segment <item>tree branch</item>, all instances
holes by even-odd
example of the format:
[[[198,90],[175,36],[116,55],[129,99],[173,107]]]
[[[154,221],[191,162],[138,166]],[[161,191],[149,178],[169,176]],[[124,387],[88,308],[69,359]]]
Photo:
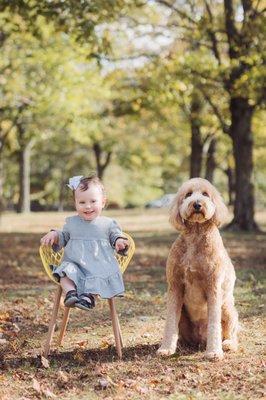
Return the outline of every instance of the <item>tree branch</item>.
[[[92,147],[95,155],[97,168],[97,173],[100,179],[102,178],[105,168],[107,167],[110,162],[112,154],[112,152],[111,151],[107,152],[105,160],[102,164],[101,159],[103,155],[103,151],[99,143],[97,142],[95,142]]]
[[[158,3],[165,6],[166,7],[170,9],[176,13],[181,17],[186,19],[192,23],[192,24],[197,25],[197,21],[193,20],[193,18],[192,18],[183,11],[173,5],[168,3],[167,1],[163,0],[154,0]]]
[[[102,165],[103,170],[107,167],[111,160],[112,152],[110,151],[108,152],[107,152],[105,160],[103,164]]]
[[[14,120],[13,122],[12,120],[12,125],[8,128],[6,132],[4,132],[3,135],[0,135],[0,155],[3,150],[4,146],[4,145],[8,136],[8,135],[11,131],[16,125],[18,118],[19,117],[15,117]],[[1,131],[3,132],[3,130]]]
[[[212,28],[208,28],[207,31],[208,34],[210,38],[212,45],[212,50],[214,55],[217,60],[219,65],[221,65],[221,59],[220,54],[218,48],[218,43],[215,32]],[[204,0],[205,5],[209,18],[211,26],[214,26],[213,21],[213,15],[209,4],[207,0]]]
[[[216,105],[214,103],[210,97],[202,87],[200,89],[204,97],[207,101],[213,110],[217,118],[224,133],[225,133],[229,135],[230,131],[230,127],[229,126],[224,120],[220,111]]]
[[[255,12],[257,12],[259,8],[261,1],[262,0],[257,0],[257,3],[254,7]],[[264,10],[265,12],[265,9]]]
[[[141,58],[146,58],[151,59],[159,56],[155,53],[141,53],[133,55],[130,55],[118,57],[111,57],[104,55],[94,53],[96,54],[91,54],[91,56],[101,61],[102,60],[104,60],[112,62],[116,62],[130,60],[135,60]]]
[[[232,0],[224,0],[225,25],[228,42],[229,54],[230,59],[234,59],[238,57],[238,52],[236,49],[236,44],[238,36],[238,32],[235,25],[235,15]]]
[[[222,81],[220,79],[216,79],[209,76],[211,75],[204,74],[201,72],[197,70],[193,69],[190,66],[190,73],[194,74],[194,75],[204,79],[207,81],[205,82],[212,82],[217,85],[217,84],[221,85]]]
[[[252,4],[251,0],[241,0],[244,13],[244,19],[246,18],[248,11],[249,13],[252,9]]]
[[[1,134],[0,141],[0,154],[2,153],[4,146],[5,143],[9,133],[11,129],[11,127],[9,130],[2,135]]]

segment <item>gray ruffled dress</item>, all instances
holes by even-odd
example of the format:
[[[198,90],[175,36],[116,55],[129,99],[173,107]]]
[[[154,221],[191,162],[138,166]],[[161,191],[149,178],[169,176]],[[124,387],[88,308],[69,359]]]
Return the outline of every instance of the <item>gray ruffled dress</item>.
[[[121,295],[125,291],[121,272],[114,253],[115,241],[119,238],[123,238],[122,232],[116,221],[104,216],[100,216],[91,221],[87,221],[78,216],[68,217],[62,231],[56,230],[59,235],[59,241],[57,245],[53,245],[54,251],[58,251],[63,247],[65,248],[63,258],[61,264],[53,269],[53,274],[59,281],[61,277],[66,276],[74,282],[76,286],[78,295],[85,293],[97,294],[106,299]]]

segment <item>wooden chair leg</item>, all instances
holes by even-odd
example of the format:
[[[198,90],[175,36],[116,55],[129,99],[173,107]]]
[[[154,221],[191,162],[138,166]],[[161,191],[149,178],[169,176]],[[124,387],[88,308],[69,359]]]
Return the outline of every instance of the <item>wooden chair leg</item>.
[[[50,347],[54,331],[56,322],[56,320],[59,308],[61,296],[62,294],[62,290],[61,286],[59,286],[56,292],[54,302],[51,319],[49,325],[48,333],[46,342],[44,348],[44,357],[46,357],[49,355]]]
[[[69,307],[64,307],[64,313],[62,322],[59,336],[58,341],[58,345],[61,346],[63,342],[64,337],[66,330],[69,317],[70,309]]]
[[[108,299],[111,315],[112,322],[115,339],[115,341],[117,353],[120,359],[122,358],[122,340],[120,327],[118,317],[116,312],[114,298],[110,298],[112,299]]]
[[[121,329],[118,316],[116,312],[117,326],[118,324],[119,336],[120,340],[121,348],[123,348],[123,343]]]

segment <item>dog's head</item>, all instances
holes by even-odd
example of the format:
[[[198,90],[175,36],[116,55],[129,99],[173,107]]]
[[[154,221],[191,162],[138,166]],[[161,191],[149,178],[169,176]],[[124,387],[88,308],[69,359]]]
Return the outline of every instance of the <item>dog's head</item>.
[[[178,230],[183,230],[186,226],[186,222],[195,223],[203,223],[210,220],[218,226],[220,226],[225,221],[228,211],[219,193],[211,183],[205,179],[199,178],[193,178],[183,184],[178,191],[173,201],[170,211],[170,223]]]

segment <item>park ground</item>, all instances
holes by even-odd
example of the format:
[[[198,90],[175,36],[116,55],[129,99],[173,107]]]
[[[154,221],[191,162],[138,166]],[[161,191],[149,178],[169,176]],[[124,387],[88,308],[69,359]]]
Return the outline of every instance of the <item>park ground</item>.
[[[0,400],[50,399],[93,400],[155,399],[184,400],[202,399],[242,400],[263,398],[263,369],[265,365],[263,358],[263,330],[266,324],[263,308],[263,286],[265,282],[266,248],[265,234],[241,234],[222,232],[224,241],[235,266],[237,275],[235,294],[241,325],[239,350],[235,353],[225,355],[224,360],[213,363],[204,360],[202,350],[179,348],[174,356],[164,359],[157,357],[156,352],[162,336],[165,319],[165,265],[168,251],[177,234],[168,224],[167,211],[159,210],[106,211],[108,216],[113,216],[134,239],[136,244],[136,252],[124,276],[126,287],[126,296],[116,302],[122,330],[124,345],[123,359],[119,360],[116,355],[107,301],[99,301],[96,308],[90,312],[73,309],[63,347],[58,348],[54,345],[48,360],[40,357],[41,350],[46,334],[56,287],[44,273],[38,253],[40,236],[52,227],[61,227],[67,213],[33,213],[29,215],[3,214],[0,225],[0,280],[1,298],[0,321]],[[265,232],[266,226],[266,213],[258,213],[257,218]]]

